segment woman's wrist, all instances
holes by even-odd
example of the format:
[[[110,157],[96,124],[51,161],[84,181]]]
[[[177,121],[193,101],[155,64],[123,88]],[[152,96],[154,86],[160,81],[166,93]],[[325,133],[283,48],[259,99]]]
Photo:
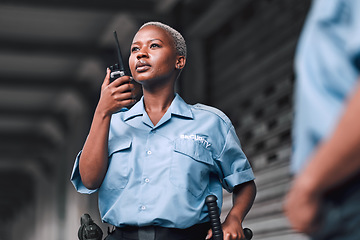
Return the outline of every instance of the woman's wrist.
[[[103,109],[98,106],[97,106],[96,110],[95,108],[94,118],[98,118],[104,120],[111,117],[112,113]]]

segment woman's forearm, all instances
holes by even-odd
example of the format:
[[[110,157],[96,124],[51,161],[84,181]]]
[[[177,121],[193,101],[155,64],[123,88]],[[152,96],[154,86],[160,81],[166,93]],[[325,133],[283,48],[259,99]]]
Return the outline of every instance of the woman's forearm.
[[[100,112],[101,111],[96,111],[94,115],[93,121],[91,126],[90,131],[83,148],[80,158],[79,166],[81,178],[84,185],[86,187],[89,189],[94,189],[99,188],[107,171],[108,159],[108,138],[111,115],[107,115]]]
[[[256,192],[256,186],[253,180],[245,183],[236,186],[233,192],[233,206],[228,214],[224,223],[223,224],[223,231],[225,240],[232,240],[245,239],[245,235],[242,228],[242,224],[243,220],[248,212],[252,206],[255,198]]]
[[[85,187],[89,189],[96,189],[100,186],[106,174],[108,163],[108,139],[111,116],[114,113],[125,107],[135,103],[134,97],[137,93],[132,90],[136,87],[131,83],[131,78],[128,76],[123,76],[110,83],[110,69],[107,69],[107,74],[101,88],[101,94],[93,119],[88,137],[84,145],[80,158],[79,168],[82,181]]]
[[[241,222],[242,222],[246,215],[248,213],[252,206],[256,195],[256,186],[253,180],[248,182],[244,183],[235,187],[233,194],[233,207],[228,215],[233,214],[241,218]]]

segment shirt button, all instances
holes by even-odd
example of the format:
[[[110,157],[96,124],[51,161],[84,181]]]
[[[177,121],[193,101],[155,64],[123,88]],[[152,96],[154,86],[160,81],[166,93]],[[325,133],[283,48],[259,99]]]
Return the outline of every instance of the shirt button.
[[[145,210],[147,208],[145,206],[141,206],[141,210]]]
[[[147,154],[150,155],[153,153],[149,150],[148,152],[147,150]]]
[[[145,178],[144,182],[145,181],[147,184],[148,182],[149,184],[150,180],[149,178]]]

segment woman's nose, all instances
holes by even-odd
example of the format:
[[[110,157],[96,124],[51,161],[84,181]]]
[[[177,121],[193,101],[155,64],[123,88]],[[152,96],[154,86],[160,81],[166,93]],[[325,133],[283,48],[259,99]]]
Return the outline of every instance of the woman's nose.
[[[140,50],[137,54],[137,58],[140,59],[141,58],[148,57],[148,53],[146,51],[142,50]]]

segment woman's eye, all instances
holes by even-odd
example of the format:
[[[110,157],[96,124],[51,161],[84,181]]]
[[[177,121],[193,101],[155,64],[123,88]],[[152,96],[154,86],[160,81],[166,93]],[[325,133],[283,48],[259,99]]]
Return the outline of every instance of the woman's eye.
[[[158,48],[161,46],[159,44],[153,43],[150,45],[150,48]]]
[[[132,47],[131,50],[131,52],[134,52],[139,50],[139,48],[137,47]]]

